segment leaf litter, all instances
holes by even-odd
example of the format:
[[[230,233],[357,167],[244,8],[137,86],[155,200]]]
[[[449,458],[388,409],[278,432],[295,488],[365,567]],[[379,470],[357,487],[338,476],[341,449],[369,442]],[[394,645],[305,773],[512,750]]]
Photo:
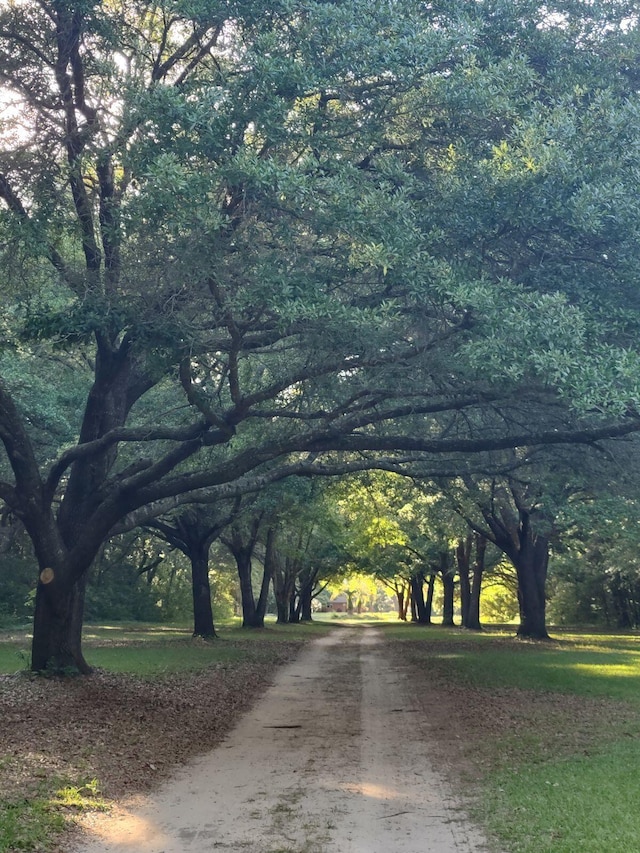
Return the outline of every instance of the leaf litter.
[[[53,797],[58,787],[71,784],[79,786],[93,785],[107,802],[151,789],[189,759],[213,749],[266,689],[276,668],[294,657],[303,641],[259,643],[233,640],[234,649],[242,652],[242,660],[220,662],[198,671],[158,676],[152,679],[96,669],[90,676],[50,678],[24,672],[0,677],[0,798],[6,805],[39,796]],[[19,849],[63,851],[69,846],[55,847],[55,843],[44,848],[36,846]],[[73,824],[73,808],[67,813]]]

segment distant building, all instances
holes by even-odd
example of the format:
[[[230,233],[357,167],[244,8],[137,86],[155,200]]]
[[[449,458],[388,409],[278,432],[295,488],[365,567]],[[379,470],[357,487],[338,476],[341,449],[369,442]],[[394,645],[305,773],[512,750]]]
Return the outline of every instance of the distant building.
[[[328,603],[327,608],[328,612],[345,613],[348,609],[348,596],[344,593],[340,593],[331,598],[331,599]]]

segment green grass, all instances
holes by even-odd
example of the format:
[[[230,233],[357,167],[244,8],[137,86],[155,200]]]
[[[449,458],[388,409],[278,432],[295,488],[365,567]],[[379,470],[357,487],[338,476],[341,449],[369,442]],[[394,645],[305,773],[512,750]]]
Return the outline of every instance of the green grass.
[[[636,702],[640,702],[640,636],[603,634],[563,634],[559,640],[548,643],[533,643],[524,641],[501,642],[509,637],[504,632],[470,633],[431,627],[396,626],[385,629],[385,633],[397,639],[423,640],[430,659],[441,663],[453,677],[475,686],[494,688],[513,687],[542,692],[548,691]]]
[[[525,766],[493,776],[482,807],[490,829],[507,843],[510,853],[631,853],[640,849],[640,819],[638,815],[639,788],[637,770],[640,759],[640,741],[633,740],[611,744],[598,754],[548,762],[541,766]]]
[[[147,677],[152,677],[174,673],[199,671],[216,664],[224,664],[243,659],[244,653],[232,645],[213,642],[209,643],[187,640],[175,640],[171,642],[155,643],[148,643],[138,646],[128,646],[100,647],[86,650],[86,657],[90,665],[113,672],[127,673]]]
[[[50,836],[63,830],[65,823],[64,817],[52,804],[49,798],[40,796],[32,798],[25,798],[17,802],[10,803],[5,801],[0,801],[0,851],[13,850],[33,850],[44,849]]]
[[[29,664],[30,651],[28,643],[4,642],[0,642],[0,674],[10,674],[27,668]]]
[[[185,625],[130,624],[86,625],[83,634],[85,656],[90,665],[111,671],[141,675],[147,677],[175,672],[198,671],[212,665],[240,660],[246,653],[246,646],[301,640],[323,635],[337,626],[333,623],[317,622],[310,624],[277,625],[269,621],[263,630],[242,629],[239,620],[230,620],[217,626],[220,639],[207,642],[191,638],[191,628]],[[30,634],[26,631],[0,633],[0,674],[9,674],[28,668],[30,655]]]
[[[419,645],[411,644],[412,658],[435,678],[473,689],[473,701],[481,705],[485,689],[495,700],[492,708],[505,715],[503,726],[487,725],[482,740],[475,743],[473,751],[481,777],[481,795],[476,815],[503,849],[513,853],[634,853],[640,849],[640,779],[636,771],[640,763],[640,637],[635,634],[555,632],[555,642],[535,643],[510,640],[502,633],[475,634],[437,627],[391,626],[384,631],[398,640],[420,640]],[[482,715],[483,707],[476,707],[475,714]]]
[[[107,805],[101,797],[97,780],[93,779],[76,782],[66,779],[51,779],[28,780],[24,789],[14,797],[7,799],[0,799],[0,851],[36,851],[50,849],[53,838],[57,837],[67,826],[66,815],[88,809],[92,811],[106,809]]]

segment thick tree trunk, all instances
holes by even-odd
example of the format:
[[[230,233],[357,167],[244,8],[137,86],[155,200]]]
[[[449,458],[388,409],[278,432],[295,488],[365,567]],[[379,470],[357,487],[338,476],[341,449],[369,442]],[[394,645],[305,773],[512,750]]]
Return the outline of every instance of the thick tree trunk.
[[[263,627],[260,623],[259,617],[256,611],[256,604],[253,590],[251,574],[252,573],[251,556],[247,553],[244,552],[235,554],[237,569],[239,578],[242,612],[242,627]]]
[[[549,639],[546,624],[546,601],[545,594],[549,552],[549,543],[547,538],[542,536],[532,536],[523,541],[519,553],[512,558],[516,569],[518,580],[518,593],[521,622],[517,632],[518,637],[536,639]]]
[[[79,673],[86,674],[91,673],[91,668],[85,660],[82,651],[82,634],[85,592],[87,579],[86,573],[75,583],[67,583],[57,577],[63,573],[46,567],[41,574],[36,593],[33,633],[31,667],[32,671],[47,671],[53,674]]]
[[[289,605],[289,617],[288,621],[293,624],[296,624],[300,622],[300,614],[301,610],[299,596],[294,592],[290,598]]]
[[[418,622],[418,614],[415,600],[411,592],[410,597],[411,623],[415,623]]]
[[[263,628],[265,619],[268,601],[268,593],[271,582],[271,570],[267,560],[265,562],[261,584],[260,594],[256,603],[253,624],[251,627],[256,627]]]
[[[467,619],[465,626],[468,630],[481,631],[482,629],[480,618],[480,601],[485,562],[485,558],[487,542],[486,538],[479,534],[474,534],[475,556],[472,581]]]
[[[208,560],[209,552],[208,544],[202,545],[198,548],[194,546],[189,555],[191,564],[194,624],[193,637],[213,638],[217,636],[215,629],[212,610]]]
[[[300,619],[304,622],[312,622],[313,585],[305,584],[300,591]]]
[[[251,557],[247,553],[236,557],[236,562],[238,569],[238,576],[240,580],[240,596],[242,604],[242,628],[264,628],[264,620],[267,610],[267,600],[271,576],[266,568],[263,573],[260,588],[260,593],[257,602],[253,593],[253,585],[251,581]]]
[[[272,586],[276,605],[277,623],[284,624],[288,623],[289,619],[289,607],[290,599],[293,589],[289,575],[287,561],[280,556],[274,543],[272,551],[273,560],[272,577]]]
[[[277,620],[276,620],[278,624],[288,624],[289,606],[288,601],[282,600],[276,594],[276,606]]]
[[[424,576],[421,572],[412,576],[410,580],[411,586],[412,604],[412,608],[415,612],[415,621],[420,624],[429,624],[429,620],[424,597]]]
[[[209,553],[212,542],[216,539],[228,524],[234,514],[224,508],[222,513],[212,507],[187,507],[170,522],[154,519],[149,525],[155,534],[179,550],[190,560],[191,570],[194,627],[193,636],[212,638],[217,636],[213,619],[209,573]]]

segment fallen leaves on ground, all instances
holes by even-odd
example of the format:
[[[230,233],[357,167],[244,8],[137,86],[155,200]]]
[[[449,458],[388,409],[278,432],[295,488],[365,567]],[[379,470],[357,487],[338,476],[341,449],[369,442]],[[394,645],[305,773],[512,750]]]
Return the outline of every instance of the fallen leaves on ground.
[[[243,650],[243,660],[215,664],[204,670],[149,679],[99,670],[83,677],[47,678],[23,672],[0,678],[0,799],[10,802],[36,794],[55,780],[82,782],[97,778],[101,794],[110,799],[150,789],[191,757],[206,752],[219,743],[237,720],[265,690],[276,667],[296,656],[300,642],[260,643],[233,641],[235,648]]]

